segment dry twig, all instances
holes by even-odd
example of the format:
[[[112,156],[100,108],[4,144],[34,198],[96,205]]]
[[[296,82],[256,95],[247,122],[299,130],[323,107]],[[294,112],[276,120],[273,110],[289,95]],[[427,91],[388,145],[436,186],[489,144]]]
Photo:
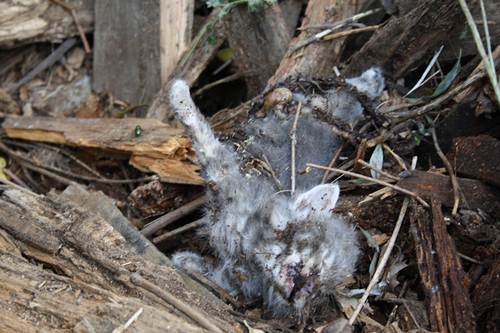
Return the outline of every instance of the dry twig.
[[[147,237],[151,236],[159,230],[167,226],[185,216],[195,211],[203,206],[207,200],[205,196],[202,196],[162,216],[156,219],[145,226],[141,231],[142,234]]]
[[[177,298],[173,295],[150,282],[145,279],[137,273],[135,273],[130,276],[130,281],[134,284],[149,291],[167,302],[177,309],[185,314],[204,328],[212,332],[223,333],[223,331],[212,322],[207,316],[196,309],[191,307]]]
[[[353,314],[349,320],[349,324],[352,325],[356,319],[360,312],[364,306],[367,299],[370,293],[374,286],[378,283],[387,263],[395,243],[403,222],[409,203],[409,199],[405,198],[397,221],[390,239],[389,240],[387,247],[382,257],[372,278],[363,295],[359,301],[358,305]]]
[[[455,216],[457,213],[460,201],[460,197],[459,186],[457,178],[451,164],[441,149],[438,142],[436,132],[434,127],[432,127],[431,132],[436,152],[442,161],[446,168],[451,180],[453,190],[454,198],[454,202],[452,211],[452,215]]]
[[[298,122],[302,106],[302,102],[299,102],[295,115],[295,116],[292,128],[290,133],[291,139],[291,195],[293,195],[295,191],[296,185],[296,165],[295,161],[296,157],[296,145],[297,141],[296,134]]]
[[[329,168],[324,166],[313,164],[308,163],[306,166],[308,167],[325,170],[331,171],[339,173],[353,177],[370,181],[384,186],[389,187],[399,192],[410,196],[414,198],[425,207],[428,208],[430,207],[427,202],[422,199],[421,197],[414,193],[396,185],[391,184],[387,182],[370,177],[356,173],[336,168]]]
[[[65,10],[69,11],[72,16],[83,44],[85,52],[88,54],[92,52],[91,51],[88,41],[81,25],[80,24],[74,8],[62,0],[50,0],[53,2],[59,5],[65,9]]]

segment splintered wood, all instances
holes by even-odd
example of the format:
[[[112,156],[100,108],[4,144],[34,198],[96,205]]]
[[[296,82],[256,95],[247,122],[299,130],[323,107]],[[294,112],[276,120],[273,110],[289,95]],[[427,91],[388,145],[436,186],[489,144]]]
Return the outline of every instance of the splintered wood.
[[[17,190],[4,190],[0,196],[0,332],[72,331],[79,332],[114,332],[136,314],[140,313],[133,322],[132,331],[146,332],[240,332],[234,319],[225,305],[194,282],[168,266],[152,262],[142,255],[109,223],[98,213],[81,206],[79,198],[50,194],[46,197],[33,196]]]
[[[136,118],[118,119],[80,119],[76,118],[20,117],[8,117],[2,125],[8,137],[18,139],[54,143],[86,148],[94,148],[119,154],[130,155],[129,163],[136,168],[144,172],[152,172],[157,174],[162,180],[167,182],[198,185],[203,184],[203,179],[198,175],[199,167],[192,161],[195,160],[190,141],[183,133],[182,129],[171,127],[157,120]]]
[[[474,313],[467,289],[468,282],[453,241],[447,231],[440,203],[437,199],[432,198],[432,215],[422,207],[415,204],[412,205],[411,222],[411,229],[415,242],[417,261],[420,275],[426,296],[432,330],[444,333],[449,332],[475,332],[475,326]]]

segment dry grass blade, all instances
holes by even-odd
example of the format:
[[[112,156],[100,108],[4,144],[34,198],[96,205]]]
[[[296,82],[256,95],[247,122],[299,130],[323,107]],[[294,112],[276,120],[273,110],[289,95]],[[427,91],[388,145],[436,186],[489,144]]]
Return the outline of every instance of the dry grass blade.
[[[473,17],[467,4],[465,0],[458,0],[466,18],[468,24],[471,31],[479,53],[483,61],[497,100],[498,105],[500,105],[500,89],[495,69],[495,65],[492,58],[491,47],[489,50],[489,54],[487,54],[485,48]],[[484,23],[485,27],[486,36],[489,44],[489,35],[487,26],[486,15],[484,11],[484,5],[482,0],[480,0]]]

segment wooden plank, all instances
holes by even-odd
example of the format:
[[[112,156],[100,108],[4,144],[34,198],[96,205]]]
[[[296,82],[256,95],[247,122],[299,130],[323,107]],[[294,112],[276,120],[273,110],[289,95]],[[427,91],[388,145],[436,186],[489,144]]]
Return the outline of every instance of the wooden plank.
[[[473,308],[466,287],[466,277],[456,250],[454,242],[448,233],[441,209],[441,203],[434,198],[432,202],[432,216],[422,206],[412,205],[411,220],[411,230],[415,241],[417,262],[428,306],[428,312],[432,330],[444,333],[450,332],[475,332],[475,325]]]
[[[65,118],[35,117],[8,117],[2,125],[8,137],[12,138],[68,145],[85,148],[93,148],[125,154],[131,157],[128,163],[145,172],[153,172],[159,175],[163,181],[188,184],[203,184],[203,179],[198,175],[199,167],[193,163],[194,155],[190,141],[183,133],[181,129],[174,128],[154,119],[131,118],[121,119],[97,119]],[[138,125],[142,130],[142,134],[137,136],[135,131]]]
[[[95,0],[94,67],[94,89],[101,92],[105,91],[120,99],[135,105],[149,103],[161,87],[161,82],[169,76],[181,54],[190,40],[194,0],[152,0],[146,1],[124,0]]]

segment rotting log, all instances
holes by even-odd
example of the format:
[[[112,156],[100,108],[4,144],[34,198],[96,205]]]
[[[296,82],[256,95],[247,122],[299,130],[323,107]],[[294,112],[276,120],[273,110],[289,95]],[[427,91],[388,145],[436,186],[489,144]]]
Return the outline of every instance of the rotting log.
[[[203,332],[212,325],[221,331],[230,332],[240,332],[239,327],[226,306],[191,286],[179,273],[167,266],[154,264],[135,253],[125,239],[108,223],[98,215],[53,193],[47,197],[32,195],[10,188],[0,195],[0,331],[21,331],[26,332],[74,330],[80,332],[99,331],[111,331],[129,320],[134,314],[139,312],[130,329],[137,331],[160,332]]]
[[[78,35],[78,30],[71,13],[58,4],[50,0],[26,0],[22,1],[10,0],[4,0],[0,2],[0,48],[9,48],[31,43],[48,41],[53,42],[60,42],[68,37]],[[85,33],[93,30],[94,26],[94,0],[65,0],[65,3],[74,9],[79,24]]]
[[[130,156],[129,163],[141,171],[156,173],[163,181],[176,183],[200,185],[204,183],[198,172],[200,167],[193,163],[194,157],[190,140],[184,135],[182,130],[172,127],[154,119],[131,118],[119,119],[92,119],[68,118],[29,117],[7,117],[2,126],[9,138],[69,145],[84,148],[93,148]],[[136,129],[141,129],[138,136]]]
[[[472,137],[464,137],[456,138],[453,142],[452,148],[449,154],[449,159],[454,164],[457,173],[469,177],[479,179],[500,187],[500,141],[488,135],[481,135]]]
[[[453,190],[451,184],[450,177],[448,176],[435,173],[413,170],[411,176],[401,179],[396,185],[409,190],[426,199],[432,196],[442,202],[445,207],[453,207],[454,201]],[[500,208],[500,191],[477,180],[461,178],[457,178],[460,189],[460,193],[464,197],[460,200],[461,208],[474,210],[479,209],[491,214],[499,216]]]
[[[357,75],[372,66],[377,65],[383,68],[384,74],[394,79],[399,78],[406,74],[414,67],[419,65],[424,61],[446,41],[451,33],[463,29],[465,20],[457,0],[444,0],[440,1],[430,0],[420,0],[411,11],[401,17],[393,17],[381,28],[377,30],[366,44],[357,52],[353,55],[346,69],[346,75],[351,76]]]
[[[467,277],[464,272],[453,241],[446,229],[446,225],[441,208],[441,203],[433,197],[432,201],[432,214],[413,202],[410,216],[411,222],[410,228],[415,242],[417,261],[419,271],[426,297],[427,306],[432,330],[443,333],[452,332],[462,333],[475,332],[474,312],[468,292],[465,286]]]
[[[194,7],[194,0],[163,1],[159,0],[142,1],[128,0],[95,0],[95,20],[93,73],[95,90],[109,92],[114,96],[135,105],[146,104],[150,102],[173,71],[178,60],[190,42]]]

